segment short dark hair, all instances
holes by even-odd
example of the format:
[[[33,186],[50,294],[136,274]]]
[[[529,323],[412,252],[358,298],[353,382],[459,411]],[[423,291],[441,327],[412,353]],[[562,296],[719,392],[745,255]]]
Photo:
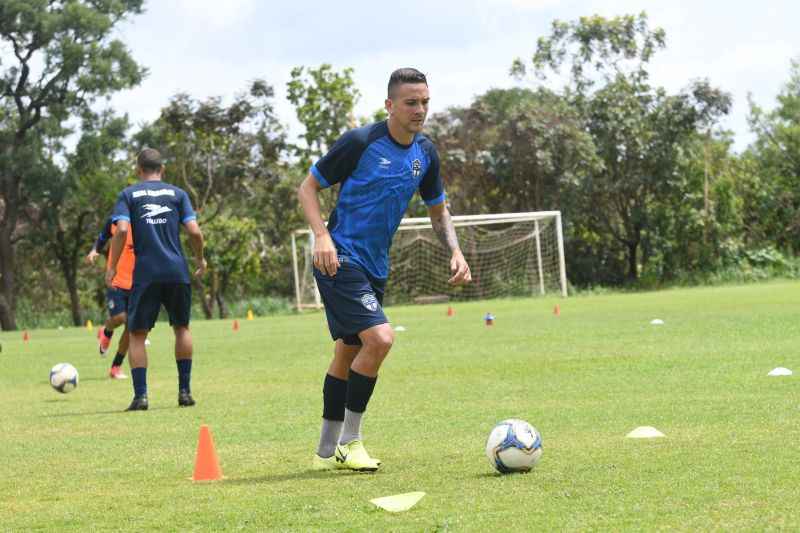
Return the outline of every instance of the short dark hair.
[[[161,155],[157,150],[150,148],[144,148],[137,156],[137,166],[144,171],[152,173],[161,171],[163,165]]]
[[[388,84],[388,98],[392,98],[394,88],[402,84],[413,83],[413,84],[422,83],[427,84],[427,80],[425,74],[414,68],[401,68],[394,71],[390,76]]]

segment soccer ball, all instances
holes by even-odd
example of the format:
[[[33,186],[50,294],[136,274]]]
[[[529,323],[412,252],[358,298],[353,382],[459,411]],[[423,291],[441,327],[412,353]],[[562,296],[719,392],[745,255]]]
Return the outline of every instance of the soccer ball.
[[[497,424],[490,433],[486,445],[486,455],[493,467],[499,472],[504,474],[515,472],[529,472],[538,462],[542,454],[542,440],[538,431],[527,422],[517,419],[507,419]]]
[[[59,363],[52,368],[50,372],[50,384],[55,390],[61,393],[67,393],[75,389],[78,385],[79,377],[78,372],[75,367],[68,363]]]

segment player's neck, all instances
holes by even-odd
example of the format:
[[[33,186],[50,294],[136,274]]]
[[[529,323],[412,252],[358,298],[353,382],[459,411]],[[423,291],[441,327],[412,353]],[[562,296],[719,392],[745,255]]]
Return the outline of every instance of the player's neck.
[[[398,143],[405,146],[411,145],[416,134],[413,132],[409,132],[393,121],[390,117],[387,121],[390,136]]]
[[[157,174],[151,174],[149,175],[141,176],[141,178],[140,178],[142,182],[157,181],[161,181],[161,176]]]

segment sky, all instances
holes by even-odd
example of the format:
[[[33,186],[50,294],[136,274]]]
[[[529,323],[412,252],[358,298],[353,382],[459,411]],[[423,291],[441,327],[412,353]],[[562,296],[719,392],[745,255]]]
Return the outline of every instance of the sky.
[[[531,59],[537,38],[548,34],[553,19],[573,20],[593,13],[608,17],[647,11],[650,26],[665,29],[668,45],[651,60],[651,82],[675,93],[695,79],[704,78],[733,95],[733,109],[721,126],[734,132],[735,150],[742,150],[754,139],[747,123],[749,93],[758,105],[770,109],[789,76],[791,58],[800,58],[800,34],[795,26],[800,17],[800,1],[696,0],[645,1],[639,0],[397,0],[388,3],[378,0],[296,0],[148,0],[145,13],[122,23],[116,32],[138,62],[150,70],[142,85],[112,96],[111,107],[128,114],[134,124],[154,120],[172,96],[181,91],[201,100],[216,95],[227,101],[246,88],[250,80],[262,78],[275,88],[275,109],[293,139],[303,131],[285,94],[293,66],[315,67],[329,62],[337,71],[351,66],[361,97],[356,107],[357,116],[367,116],[383,105],[388,77],[394,68],[412,66],[428,74],[432,114],[452,106],[465,106],[488,89],[537,84],[533,79],[519,82],[508,75],[514,58]]]

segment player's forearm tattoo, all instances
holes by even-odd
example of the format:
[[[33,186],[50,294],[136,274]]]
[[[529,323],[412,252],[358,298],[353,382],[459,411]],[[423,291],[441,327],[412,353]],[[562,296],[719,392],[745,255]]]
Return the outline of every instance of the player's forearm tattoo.
[[[454,226],[449,212],[445,209],[439,216],[432,216],[431,219],[432,227],[435,233],[442,244],[451,251],[459,250],[460,248]]]

